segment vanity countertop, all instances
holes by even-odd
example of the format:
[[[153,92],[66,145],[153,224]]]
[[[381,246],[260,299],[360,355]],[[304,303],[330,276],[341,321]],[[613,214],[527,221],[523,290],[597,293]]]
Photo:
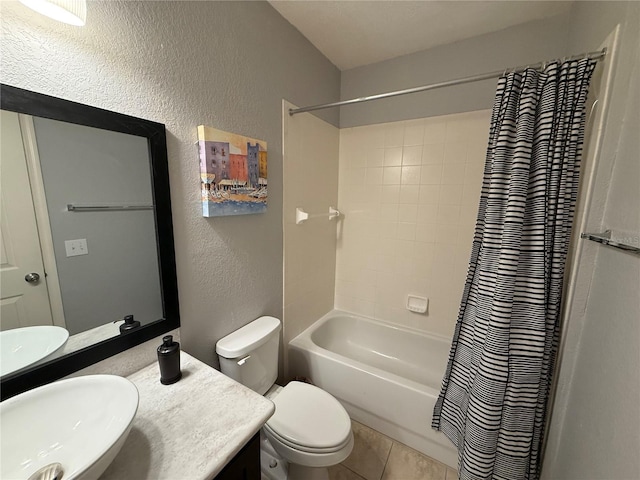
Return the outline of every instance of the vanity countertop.
[[[173,385],[161,385],[158,363],[156,362],[127,377],[139,389],[139,405],[132,429],[122,449],[100,479],[105,480],[135,479],[140,480],[183,480],[212,479],[234,457],[272,415],[275,409],[271,401],[225,376],[218,371],[199,361],[183,351],[181,355],[182,379]]]

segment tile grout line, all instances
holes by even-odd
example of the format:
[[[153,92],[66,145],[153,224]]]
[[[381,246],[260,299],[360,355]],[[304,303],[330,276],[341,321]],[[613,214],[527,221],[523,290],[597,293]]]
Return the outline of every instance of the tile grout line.
[[[380,480],[384,477],[384,474],[386,470],[391,453],[392,450],[397,441],[393,440],[392,439],[392,443],[386,458],[384,467],[383,468],[380,478]]]
[[[405,448],[410,450],[420,457],[425,459],[434,464],[434,466],[438,466],[444,469],[444,475],[440,480],[457,480],[458,476],[457,471],[444,463],[417,450],[403,443],[393,439],[374,429],[363,424],[359,424],[365,428],[371,430],[387,440],[389,440],[391,444],[385,456],[385,459],[381,473],[377,476],[365,477],[353,469],[341,462],[341,466],[345,467],[349,471],[353,473],[358,479],[363,480],[370,478],[373,480],[382,480],[386,473],[391,456],[394,447],[399,448]],[[450,478],[449,473],[450,468],[454,475],[455,476]],[[356,424],[359,422],[352,420]]]
[[[341,463],[340,465],[341,465],[346,469],[350,471],[359,478],[363,480],[366,480],[366,478],[361,475],[357,472],[353,470],[347,466]]]

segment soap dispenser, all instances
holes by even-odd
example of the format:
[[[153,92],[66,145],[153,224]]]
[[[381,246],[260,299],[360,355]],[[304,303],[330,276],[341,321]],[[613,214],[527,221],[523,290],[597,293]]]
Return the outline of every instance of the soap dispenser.
[[[158,347],[157,352],[162,384],[167,385],[173,384],[181,379],[180,360],[180,346],[178,342],[173,342],[173,335],[168,335],[163,338],[163,344]]]
[[[126,333],[136,328],[140,327],[140,322],[135,320],[133,315],[126,315],[124,318],[124,322],[119,328],[121,334]]]

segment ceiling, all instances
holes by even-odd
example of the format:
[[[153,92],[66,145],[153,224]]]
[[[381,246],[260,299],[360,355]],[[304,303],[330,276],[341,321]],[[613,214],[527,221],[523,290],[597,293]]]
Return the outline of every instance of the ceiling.
[[[270,4],[341,70],[346,70],[499,30],[530,21],[562,14],[570,8],[572,1],[433,1],[429,0],[417,1],[390,0],[372,1],[319,0],[315,1],[269,0]]]

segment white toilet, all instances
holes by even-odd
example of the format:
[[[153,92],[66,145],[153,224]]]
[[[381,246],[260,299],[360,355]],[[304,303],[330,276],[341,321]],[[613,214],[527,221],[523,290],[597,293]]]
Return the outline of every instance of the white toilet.
[[[310,384],[294,381],[283,387],[276,385],[278,365],[280,321],[275,317],[263,316],[218,341],[216,347],[222,373],[230,377],[273,401],[276,408],[274,415],[270,418],[261,431],[261,462],[263,478],[274,480],[315,480],[328,479],[327,467],[340,463],[348,457],[353,447],[353,437],[349,416],[340,403],[328,393]]]

